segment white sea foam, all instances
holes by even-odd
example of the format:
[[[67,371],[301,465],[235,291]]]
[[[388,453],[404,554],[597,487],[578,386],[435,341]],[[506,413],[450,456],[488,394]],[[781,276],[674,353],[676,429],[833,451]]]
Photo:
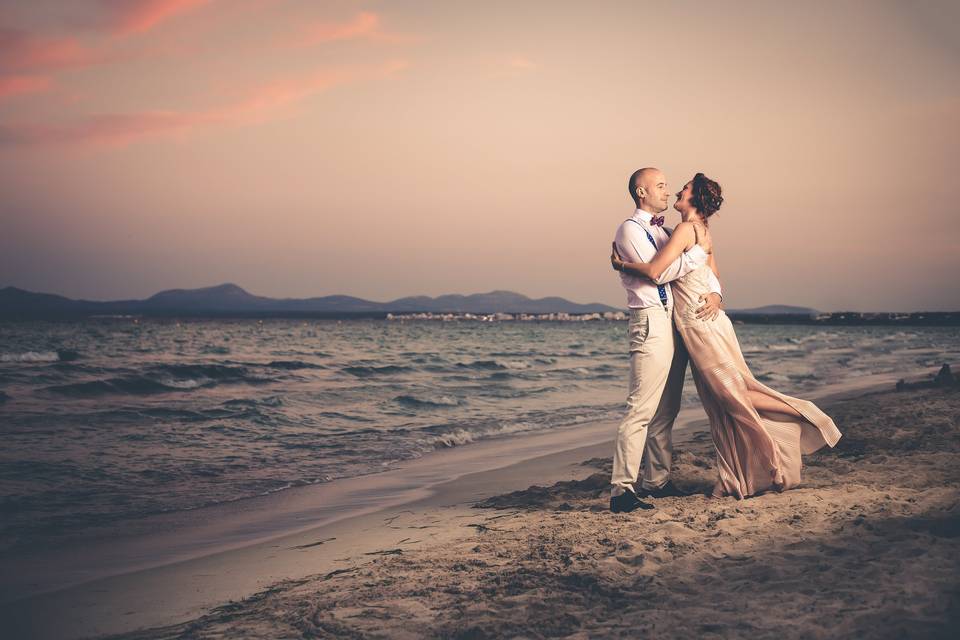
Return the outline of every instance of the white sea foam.
[[[403,404],[425,406],[451,407],[460,405],[461,401],[458,398],[451,395],[431,394],[405,394],[394,399]]]
[[[8,353],[0,354],[0,362],[55,362],[60,360],[59,354],[54,351],[46,351],[42,352],[36,351],[29,351],[21,353]]]
[[[197,388],[210,381],[208,379],[203,380],[187,379],[182,379],[163,378],[156,380],[161,384],[167,387],[186,390]]]
[[[495,428],[472,431],[460,428],[447,433],[441,434],[424,439],[424,443],[435,448],[459,446],[472,443],[482,439],[510,435],[518,433],[546,429],[546,425],[528,422],[519,422],[515,423],[502,423]]]
[[[474,442],[478,435],[463,429],[457,429],[457,430],[427,439],[424,441],[431,446],[438,447],[453,447],[468,444]]]
[[[801,350],[797,345],[793,344],[785,345],[779,345],[773,344],[766,347],[768,351],[787,352],[793,352]]]

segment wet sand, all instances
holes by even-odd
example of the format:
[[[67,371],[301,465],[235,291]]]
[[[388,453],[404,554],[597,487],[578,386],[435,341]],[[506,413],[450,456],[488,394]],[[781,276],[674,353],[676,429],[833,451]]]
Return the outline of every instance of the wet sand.
[[[610,441],[567,450],[441,484],[414,501],[238,549],[103,580],[5,607],[3,626],[14,637],[82,637],[140,628],[119,638],[308,637],[402,638],[591,637],[656,635],[670,637],[951,637],[960,619],[960,423],[960,394],[956,390],[914,389],[819,403],[833,416],[844,436],[837,448],[807,456],[802,487],[740,501],[697,496],[656,500],[656,510],[613,515],[607,511]],[[712,486],[713,449],[706,432],[693,430],[679,440],[674,479],[681,487],[704,492]],[[258,593],[246,584],[255,575]]]

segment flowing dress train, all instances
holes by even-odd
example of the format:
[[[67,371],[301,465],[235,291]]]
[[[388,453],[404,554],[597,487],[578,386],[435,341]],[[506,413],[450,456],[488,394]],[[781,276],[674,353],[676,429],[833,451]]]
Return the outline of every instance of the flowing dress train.
[[[841,436],[833,420],[812,402],[785,395],[759,382],[751,373],[744,359],[731,321],[722,310],[716,320],[698,320],[695,311],[701,304],[701,297],[709,294],[708,265],[703,265],[672,282],[675,325],[687,348],[695,384],[709,420],[716,451],[718,478],[713,490],[713,496],[733,495],[741,499],[770,489],[783,490],[796,486],[801,480],[801,454],[809,454],[826,445],[833,447]],[[758,391],[781,400],[799,412],[804,418],[791,417],[781,413],[777,419],[759,415],[747,394],[748,390]]]

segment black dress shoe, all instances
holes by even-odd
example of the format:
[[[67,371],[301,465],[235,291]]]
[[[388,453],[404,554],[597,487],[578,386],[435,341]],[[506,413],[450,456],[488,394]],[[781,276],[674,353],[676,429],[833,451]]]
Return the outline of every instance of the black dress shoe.
[[[692,495],[679,489],[670,481],[663,485],[663,486],[653,490],[642,489],[639,496],[645,498],[687,497]]]
[[[623,494],[610,498],[610,511],[614,513],[629,512],[638,509],[653,509],[655,505],[639,500],[632,491],[627,490]]]

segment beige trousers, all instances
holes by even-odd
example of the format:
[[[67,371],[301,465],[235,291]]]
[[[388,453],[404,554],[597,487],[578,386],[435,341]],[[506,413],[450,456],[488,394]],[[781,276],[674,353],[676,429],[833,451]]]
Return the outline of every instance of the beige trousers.
[[[642,489],[654,489],[663,486],[668,480],[672,458],[672,428],[680,408],[682,389],[688,361],[688,354],[672,323],[672,311],[659,307],[631,310],[629,329],[630,378],[626,414],[618,428],[611,480],[611,496],[618,496],[628,489],[633,490],[643,461]]]

